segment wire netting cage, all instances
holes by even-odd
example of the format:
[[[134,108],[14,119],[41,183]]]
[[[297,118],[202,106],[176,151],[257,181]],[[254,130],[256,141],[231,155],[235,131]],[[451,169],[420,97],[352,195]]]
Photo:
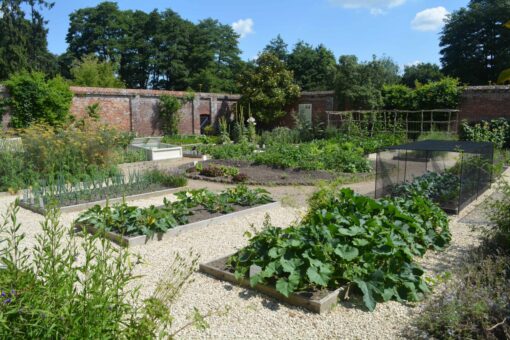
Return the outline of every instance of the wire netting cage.
[[[376,168],[376,179],[375,198],[387,196],[404,196],[412,192],[428,197],[437,203],[446,212],[457,214],[470,203],[481,195],[491,185],[494,154],[494,148],[492,143],[482,142],[429,140],[389,147],[379,151],[377,155]]]

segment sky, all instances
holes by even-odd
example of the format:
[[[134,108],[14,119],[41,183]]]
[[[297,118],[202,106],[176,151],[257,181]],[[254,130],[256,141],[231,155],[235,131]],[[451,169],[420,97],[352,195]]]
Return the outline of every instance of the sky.
[[[270,40],[280,34],[291,49],[297,41],[302,40],[315,46],[321,43],[333,51],[336,57],[346,54],[354,54],[361,60],[370,60],[372,55],[392,57],[401,67],[421,62],[439,63],[439,35],[446,15],[468,4],[469,0],[250,0],[117,0],[120,9],[136,9],[145,11],[171,9],[178,13],[185,19],[195,22],[210,17],[230,25],[241,35],[240,44],[243,60],[254,59]],[[69,24],[69,14],[80,8],[95,6],[102,1],[91,0],[55,1],[55,6],[45,13],[49,28],[48,40],[50,52],[61,54],[67,49],[65,38]]]

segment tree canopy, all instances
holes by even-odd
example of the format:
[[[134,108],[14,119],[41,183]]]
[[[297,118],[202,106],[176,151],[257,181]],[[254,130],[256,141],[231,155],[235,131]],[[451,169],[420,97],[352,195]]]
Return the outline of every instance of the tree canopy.
[[[47,35],[46,22],[41,13],[42,9],[47,8],[51,8],[53,4],[44,0],[0,0],[0,80],[6,79],[11,75],[24,70],[36,70],[51,74],[55,74],[57,71],[56,57],[49,52],[47,48]]]
[[[108,61],[119,65],[118,73],[125,84],[132,88],[148,88],[178,90],[184,90],[191,88],[202,91],[223,92],[236,92],[235,74],[239,67],[240,62],[238,42],[239,35],[230,26],[213,19],[204,19],[196,25],[182,18],[175,12],[169,9],[159,12],[155,10],[149,13],[141,11],[120,10],[115,2],[103,2],[96,6],[77,10],[70,15],[70,27],[67,35],[68,49],[67,53],[77,60],[88,54],[95,54],[100,61]]]
[[[80,86],[115,88],[121,88],[125,87],[123,82],[116,77],[115,72],[115,66],[112,62],[106,61],[100,62],[96,56],[92,55],[89,55],[84,57],[82,61],[76,61],[70,71],[73,77],[73,84]]]
[[[510,19],[510,0],[471,0],[468,6],[452,13],[447,19],[440,40],[443,70],[446,75],[459,78],[462,82],[472,85],[485,85],[490,82],[495,83],[501,71],[510,67],[510,30],[505,28],[505,23]]]
[[[285,68],[285,64],[275,55],[271,53],[262,53],[258,58],[254,67],[247,68],[240,76],[240,92],[242,96],[241,103],[244,107],[249,108],[257,120],[264,124],[268,124],[276,121],[286,114],[285,109],[288,105],[294,104],[300,93],[300,88],[294,81],[292,72]]]
[[[412,88],[416,87],[417,83],[422,84],[438,81],[444,77],[439,66],[435,64],[429,63],[419,63],[419,64],[407,66],[404,67],[404,73],[402,77],[402,83],[407,86]]]

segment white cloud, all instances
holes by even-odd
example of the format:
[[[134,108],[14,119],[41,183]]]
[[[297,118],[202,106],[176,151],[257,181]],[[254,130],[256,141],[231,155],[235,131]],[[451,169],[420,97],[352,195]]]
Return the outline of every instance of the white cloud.
[[[239,34],[241,38],[245,37],[249,34],[254,33],[253,29],[254,23],[254,21],[250,18],[246,18],[248,19],[241,19],[233,23],[232,26],[233,30]]]
[[[360,8],[369,9],[371,14],[376,15],[384,14],[386,10],[395,7],[399,6],[404,4],[407,0],[328,0],[331,4],[345,8],[352,9],[358,9]]]
[[[438,7],[426,9],[416,14],[415,18],[411,21],[411,26],[414,30],[423,31],[437,31],[443,27],[445,18],[449,13],[444,7],[440,6]]]

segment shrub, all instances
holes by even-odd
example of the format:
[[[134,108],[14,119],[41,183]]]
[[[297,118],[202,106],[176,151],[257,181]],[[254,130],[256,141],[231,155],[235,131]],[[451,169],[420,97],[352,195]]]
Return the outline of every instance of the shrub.
[[[415,108],[415,95],[412,89],[404,85],[397,84],[393,85],[384,85],[383,88],[382,93],[384,104],[384,108],[390,110],[394,109],[398,109],[405,110],[403,109],[411,110]]]
[[[395,199],[375,200],[355,194],[350,188],[337,191],[322,191],[311,200],[309,213],[300,224],[283,229],[271,226],[267,220],[264,230],[250,239],[248,246],[239,251],[229,259],[229,265],[235,272],[237,278],[247,277],[252,265],[260,266],[261,271],[249,278],[252,286],[261,283],[274,283],[277,290],[287,296],[296,291],[327,288],[336,289],[343,285],[358,289],[363,295],[364,305],[370,310],[374,309],[377,301],[387,301],[392,299],[418,301],[430,290],[422,277],[424,270],[414,262],[414,256],[423,256],[428,248],[441,249],[449,243],[451,237],[448,227],[448,218],[438,207],[426,199],[414,196],[411,200]]]
[[[159,282],[154,293],[142,300],[135,282],[131,256],[128,251],[115,247],[108,241],[88,236],[80,239],[59,223],[59,214],[53,209],[41,224],[42,232],[36,236],[35,244],[30,252],[20,244],[25,235],[20,233],[21,226],[16,217],[20,207],[11,205],[0,228],[1,241],[0,262],[6,265],[6,269],[0,270],[0,288],[2,299],[0,306],[0,338],[20,339],[29,338],[33,339],[84,338],[111,339],[115,338],[128,339],[171,337],[178,331],[172,330],[171,306],[191,276],[198,260],[194,254],[188,262],[178,255],[169,270],[172,276]],[[203,328],[205,324],[201,315],[195,310],[192,323]]]
[[[420,110],[447,109],[457,108],[459,103],[461,91],[462,91],[458,80],[456,79],[446,77],[439,81],[419,86],[415,91],[416,103],[415,107]]]
[[[489,121],[483,121],[474,125],[470,124],[466,121],[463,121],[461,127],[461,136],[463,140],[466,140],[480,142],[492,142],[496,148],[501,149],[508,144],[508,139],[510,136],[510,126],[508,122],[505,118],[500,118]]]
[[[507,339],[510,335],[510,325],[508,321],[508,309],[510,305],[510,269],[508,256],[496,255],[487,255],[477,251],[468,262],[456,269],[454,273],[454,278],[447,282],[441,294],[428,304],[414,325],[420,332],[421,337],[426,338],[449,339]],[[410,334],[411,339],[417,334]],[[492,248],[490,252],[495,252]]]
[[[144,177],[146,177],[149,183],[159,183],[164,186],[170,188],[182,187],[187,185],[187,178],[181,175],[172,174],[170,173],[166,173],[160,170],[157,169],[144,173]]]
[[[53,126],[58,126],[67,122],[69,117],[69,111],[73,95],[64,79],[59,76],[52,79],[46,80],[44,74],[39,72],[24,72],[13,75],[5,84],[9,91],[10,96],[6,101],[10,109],[11,120],[10,125],[15,128],[23,128],[28,126],[34,122],[43,122]]]
[[[181,103],[179,99],[173,96],[165,95],[160,96],[159,110],[159,114],[162,120],[162,128],[164,133],[170,135],[175,135],[179,133],[179,125],[181,118],[178,111],[181,109]]]
[[[260,144],[268,146],[275,144],[294,144],[300,142],[300,135],[299,130],[295,129],[290,129],[286,127],[277,127],[270,131],[264,131],[261,136]]]

